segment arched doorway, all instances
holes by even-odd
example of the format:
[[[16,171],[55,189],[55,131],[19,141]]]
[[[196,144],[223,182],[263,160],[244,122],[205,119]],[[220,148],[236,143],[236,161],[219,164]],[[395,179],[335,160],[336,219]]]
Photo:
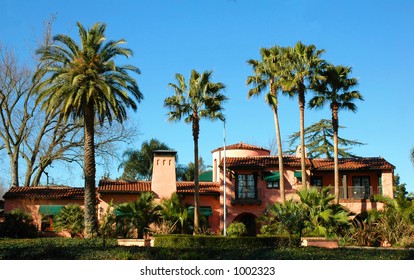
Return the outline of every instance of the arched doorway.
[[[256,236],[257,232],[257,228],[256,219],[257,218],[254,214],[248,213],[242,213],[235,218],[234,221],[242,222],[246,227],[248,236]]]

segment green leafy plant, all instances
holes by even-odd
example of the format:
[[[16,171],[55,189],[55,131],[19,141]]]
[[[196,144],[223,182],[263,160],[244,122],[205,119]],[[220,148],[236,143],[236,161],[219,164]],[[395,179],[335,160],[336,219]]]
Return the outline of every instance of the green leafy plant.
[[[84,210],[77,204],[69,204],[64,207],[60,209],[58,214],[55,217],[53,228],[58,232],[66,231],[70,233],[71,237],[80,236],[78,237],[83,237],[83,232],[85,227],[84,220]]]
[[[347,228],[350,226],[349,215],[350,213],[346,210],[341,205],[332,203],[335,197],[330,191],[330,187],[325,187],[319,190],[320,189],[312,187],[303,189],[297,191],[305,216],[304,222],[305,222],[304,234],[311,236],[332,237],[343,232]]]
[[[264,215],[260,219],[262,224],[261,229],[261,233],[266,235],[287,234],[291,237],[294,235],[298,235],[301,236],[305,225],[304,219],[305,217],[305,213],[303,208],[301,204],[292,200],[288,200],[284,204],[278,203],[268,206],[266,210]]]
[[[246,235],[247,231],[247,229],[245,225],[241,222],[232,222],[227,228],[227,235],[230,237],[238,237]]]
[[[164,227],[165,226],[169,225],[171,228],[174,227],[173,233],[176,227],[180,233],[184,233],[188,228],[188,219],[189,217],[187,208],[181,205],[180,200],[177,194],[173,193],[169,199],[163,199],[160,205],[160,217],[163,222]]]
[[[0,236],[10,237],[15,238],[32,238],[36,237],[38,232],[37,227],[34,223],[31,215],[18,208],[4,214],[4,222],[2,228],[2,232],[0,232]]]
[[[124,237],[135,237],[135,231],[138,238],[143,238],[146,231],[148,231],[151,223],[158,221],[160,214],[160,207],[154,203],[154,199],[155,195],[151,192],[144,192],[136,201],[132,202],[124,203],[120,204],[115,207],[117,214],[117,222],[118,232]]]
[[[106,239],[115,235],[116,231],[115,229],[116,223],[116,216],[114,212],[114,208],[112,200],[108,206],[105,213],[102,216],[100,220],[99,229],[99,233],[102,237],[103,245],[105,248],[106,244]]]

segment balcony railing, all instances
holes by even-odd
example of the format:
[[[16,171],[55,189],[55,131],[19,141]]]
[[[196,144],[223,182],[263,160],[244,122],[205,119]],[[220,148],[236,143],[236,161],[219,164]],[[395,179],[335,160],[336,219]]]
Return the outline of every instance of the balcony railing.
[[[376,189],[379,191],[374,191],[374,187],[372,186],[340,186],[340,192],[339,197],[342,199],[368,199],[371,197],[375,194],[382,194],[382,187],[380,186]],[[334,194],[334,188],[333,186],[329,186],[330,190],[330,193]]]

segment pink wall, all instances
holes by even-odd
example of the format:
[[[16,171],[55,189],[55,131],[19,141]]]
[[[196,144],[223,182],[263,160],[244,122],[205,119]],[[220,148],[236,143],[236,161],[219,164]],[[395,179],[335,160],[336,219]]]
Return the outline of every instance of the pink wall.
[[[176,152],[172,151],[159,151],[154,153],[154,158],[152,180],[152,184],[151,188],[154,193],[160,198],[170,198],[172,193],[176,192],[176,167],[175,160]]]
[[[218,197],[211,195],[200,195],[199,198],[199,205],[202,206],[210,206],[212,209],[212,214],[209,218],[208,216],[208,221],[212,231],[218,234],[220,234],[220,223],[222,219],[222,210],[220,209],[224,208],[221,206],[219,197]],[[182,205],[190,205],[194,206],[194,197],[193,193],[188,195],[183,195],[181,201]]]
[[[29,213],[32,217],[39,230],[40,230],[41,226],[42,217],[39,213],[39,209],[40,205],[58,205],[79,204],[82,208],[84,204],[83,200],[75,199],[64,199],[48,200],[26,199],[9,199],[11,198],[5,200],[5,206],[4,211],[6,213],[18,208],[25,212]],[[68,236],[68,233],[62,233],[62,236]]]

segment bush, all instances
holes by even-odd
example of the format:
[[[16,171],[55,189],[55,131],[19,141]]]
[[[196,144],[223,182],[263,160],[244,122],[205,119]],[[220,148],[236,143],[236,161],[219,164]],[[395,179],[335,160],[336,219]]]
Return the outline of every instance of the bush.
[[[207,236],[179,235],[155,235],[154,247],[179,248],[198,248],[207,249],[211,248],[218,249],[244,249],[269,248],[278,248],[299,246],[300,242],[300,238],[293,238],[276,236],[242,237]]]
[[[55,230],[59,232],[64,231],[68,231],[72,237],[79,236],[83,236],[84,224],[84,210],[77,204],[68,204],[59,211],[55,218],[55,221],[53,226]]]
[[[0,229],[0,236],[16,238],[33,238],[37,236],[38,231],[37,227],[33,222],[31,215],[25,212],[20,209],[15,209],[10,212],[5,214],[4,215],[4,222]]]
[[[227,229],[227,235],[230,237],[238,237],[246,235],[247,231],[246,226],[241,222],[234,222],[230,224]]]

